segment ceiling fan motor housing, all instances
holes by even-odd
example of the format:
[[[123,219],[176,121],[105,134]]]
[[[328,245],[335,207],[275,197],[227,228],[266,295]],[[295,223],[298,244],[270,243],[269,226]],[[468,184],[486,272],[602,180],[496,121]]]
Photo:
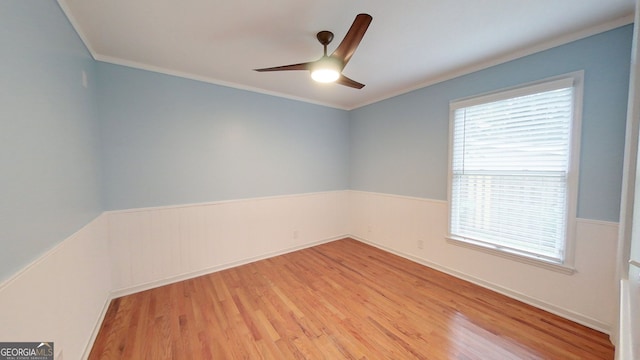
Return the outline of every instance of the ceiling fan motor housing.
[[[330,44],[334,37],[333,33],[329,31],[324,30],[319,32],[318,32],[316,36],[318,40],[322,45],[326,47],[329,43]]]

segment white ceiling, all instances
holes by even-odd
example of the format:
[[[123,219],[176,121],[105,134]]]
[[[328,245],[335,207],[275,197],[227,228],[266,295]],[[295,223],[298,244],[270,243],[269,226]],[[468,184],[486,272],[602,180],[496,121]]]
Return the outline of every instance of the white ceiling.
[[[350,0],[226,0],[57,0],[96,60],[135,67],[345,109],[352,109],[446,79],[632,22],[634,0]],[[360,90],[334,84],[319,84],[311,80],[308,71],[258,73],[251,69],[314,61],[322,56],[322,47],[314,37],[319,30],[330,30],[336,35],[328,50],[332,52],[341,41],[357,14],[362,12],[372,14],[373,20],[358,49],[343,73],[350,78],[367,85]]]

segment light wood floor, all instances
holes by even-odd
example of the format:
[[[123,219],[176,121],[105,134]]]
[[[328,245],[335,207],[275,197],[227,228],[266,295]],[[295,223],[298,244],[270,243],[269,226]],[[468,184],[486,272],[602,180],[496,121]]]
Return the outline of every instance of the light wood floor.
[[[606,335],[474,285],[350,239],[345,239],[112,300],[89,359],[484,359],[613,359],[613,348]]]

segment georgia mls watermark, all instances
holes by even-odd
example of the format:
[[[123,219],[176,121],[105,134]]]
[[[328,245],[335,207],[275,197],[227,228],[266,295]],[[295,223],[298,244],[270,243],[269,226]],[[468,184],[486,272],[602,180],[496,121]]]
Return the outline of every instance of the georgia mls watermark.
[[[0,360],[54,360],[54,342],[0,342]]]

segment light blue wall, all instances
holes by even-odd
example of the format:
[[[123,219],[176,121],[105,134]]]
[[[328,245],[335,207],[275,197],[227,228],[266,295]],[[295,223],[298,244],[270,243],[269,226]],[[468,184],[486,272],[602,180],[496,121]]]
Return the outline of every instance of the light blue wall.
[[[449,101],[579,70],[585,70],[584,106],[583,111],[578,216],[584,218],[618,222],[622,172],[622,167],[632,32],[630,25],[568,44],[418,90],[355,110],[350,113],[350,189],[370,191],[442,200],[447,200],[447,185]]]
[[[445,200],[447,172],[448,104],[451,100],[581,69],[586,70],[579,217],[617,221],[618,214],[631,33],[628,26],[455,79],[349,112],[93,61],[54,0],[4,0],[0,4],[0,168],[0,280],[6,278],[85,225],[104,209],[118,209],[346,189],[365,190]],[[87,74],[89,87],[82,87],[82,70]]]
[[[98,145],[95,99],[93,92],[95,77],[95,63],[54,0],[2,0],[0,4],[0,109],[0,281],[5,279],[78,230],[101,212],[99,184]],[[89,89],[82,87],[82,70],[88,75]]]
[[[203,202],[232,199],[348,189],[348,112],[236,89],[104,63],[98,63],[98,76],[100,99],[101,134],[103,139],[104,189],[103,198],[107,209],[120,209]]]

